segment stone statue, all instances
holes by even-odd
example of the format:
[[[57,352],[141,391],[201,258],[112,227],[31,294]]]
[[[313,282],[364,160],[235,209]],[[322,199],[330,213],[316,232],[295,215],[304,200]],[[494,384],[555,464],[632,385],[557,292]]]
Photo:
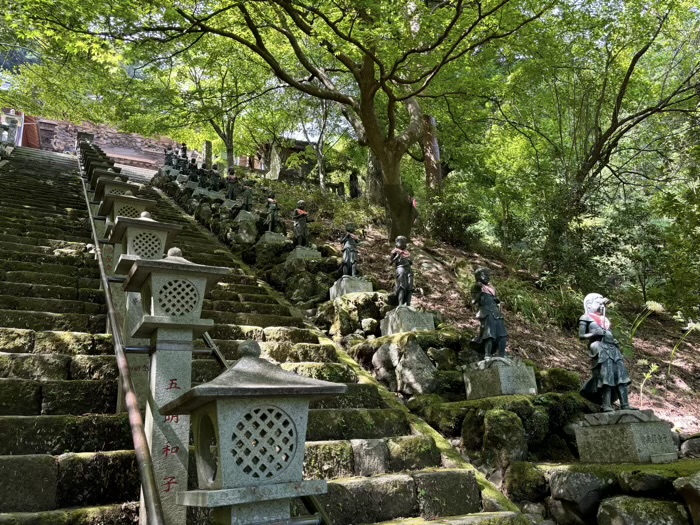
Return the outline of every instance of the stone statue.
[[[228,175],[226,180],[227,186],[227,190],[226,199],[234,200],[239,186],[237,176],[236,176],[234,167],[228,167]]]
[[[346,232],[344,236],[341,240],[343,253],[343,275],[357,276],[357,258],[358,253],[357,246],[361,240],[354,234],[355,228],[353,224],[348,224],[346,227]]]
[[[183,157],[187,158],[187,147],[186,143],[183,142],[179,150],[179,157]]]
[[[251,213],[252,209],[252,200],[253,196],[252,189],[247,181],[243,183],[244,185],[242,193],[242,209]]]
[[[165,166],[171,166],[173,161],[174,152],[171,146],[169,146],[164,150],[165,156]]]
[[[612,403],[619,399],[621,409],[637,409],[629,405],[628,394],[628,387],[631,381],[625,366],[618,342],[614,337],[611,331],[611,323],[605,315],[605,308],[609,300],[598,293],[590,293],[584,299],[584,314],[579,319],[579,339],[587,341],[589,354],[591,361],[592,376],[582,388],[581,395],[594,403],[599,404],[604,412],[614,411]]]
[[[197,162],[195,157],[193,156],[194,157],[190,158],[189,164],[187,168],[187,175],[191,176],[197,173],[198,168],[197,167]]]
[[[305,206],[305,202],[301,200],[297,202],[297,207],[294,211],[292,217],[293,218],[294,232],[296,245],[301,246],[309,246],[309,241],[308,222],[314,222],[308,217],[308,212],[304,210]]]
[[[497,357],[504,359],[507,341],[507,332],[504,321],[504,317],[500,308],[500,301],[497,296],[495,288],[490,283],[490,271],[486,268],[480,268],[475,271],[476,284],[472,287],[472,297],[471,304],[479,307],[477,317],[480,322],[480,331],[477,337],[472,340],[472,344],[483,351],[486,360],[491,359],[493,350],[495,344],[497,352]]]
[[[412,262],[410,258],[410,254],[406,249],[408,242],[406,236],[398,236],[395,241],[395,248],[391,251],[390,263],[394,265],[396,269],[395,293],[398,301],[399,306],[405,305],[410,306],[412,295],[414,288],[414,278],[411,266]]]
[[[274,232],[277,224],[278,216],[278,204],[274,193],[269,193],[267,200],[267,216],[264,223],[268,226],[267,231],[270,232]]]

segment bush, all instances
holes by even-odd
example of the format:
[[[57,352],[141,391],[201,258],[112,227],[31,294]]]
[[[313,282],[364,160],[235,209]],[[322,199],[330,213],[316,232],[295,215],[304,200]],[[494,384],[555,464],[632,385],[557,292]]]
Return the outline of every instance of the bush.
[[[479,240],[479,233],[475,226],[480,220],[478,209],[474,206],[466,202],[463,194],[455,192],[446,192],[441,195],[433,197],[425,210],[418,210],[423,216],[424,225],[435,238],[453,245],[466,247],[472,245]]]

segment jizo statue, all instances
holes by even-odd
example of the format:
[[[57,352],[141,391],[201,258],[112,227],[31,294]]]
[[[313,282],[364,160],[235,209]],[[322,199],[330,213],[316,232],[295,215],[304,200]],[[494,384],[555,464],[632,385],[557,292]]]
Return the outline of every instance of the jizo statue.
[[[297,202],[297,207],[294,211],[292,216],[294,223],[295,244],[299,246],[309,246],[309,232],[307,223],[313,222],[309,217],[308,213],[305,209],[305,201],[301,200]]]
[[[410,254],[407,250],[408,239],[404,236],[398,236],[395,241],[395,247],[392,251],[390,257],[390,264],[394,265],[396,269],[395,294],[397,298],[399,306],[410,306],[414,287],[414,276],[412,270],[412,262],[410,258]]]
[[[270,193],[267,198],[267,216],[265,220],[265,224],[267,225],[267,232],[274,232],[277,224],[278,216],[278,204],[274,193]]]
[[[472,345],[483,350],[485,360],[491,359],[495,347],[498,357],[505,357],[507,341],[507,332],[504,321],[504,317],[500,307],[500,300],[497,296],[495,288],[490,282],[490,271],[486,268],[480,268],[475,271],[475,283],[472,289],[471,305],[478,307],[477,317],[480,322],[480,330],[478,336],[472,340]]]
[[[619,399],[621,409],[637,409],[629,405],[628,392],[628,387],[631,381],[625,366],[619,343],[614,337],[611,331],[612,325],[610,321],[606,316],[606,306],[610,300],[597,293],[590,293],[584,299],[584,314],[579,319],[579,339],[587,342],[591,365],[592,376],[582,388],[581,395],[594,403],[599,404],[604,412],[610,412],[614,410],[612,404]]]
[[[343,253],[343,276],[356,276],[357,272],[357,267],[358,251],[357,246],[360,241],[359,237],[355,233],[355,228],[353,224],[348,224],[346,227],[346,232],[341,240]]]

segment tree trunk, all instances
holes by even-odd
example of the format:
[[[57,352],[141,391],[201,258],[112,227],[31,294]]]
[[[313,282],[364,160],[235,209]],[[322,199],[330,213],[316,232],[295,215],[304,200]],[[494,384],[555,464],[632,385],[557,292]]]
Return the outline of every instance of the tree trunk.
[[[317,164],[319,180],[319,185],[322,190],[326,190],[326,176],[324,168],[324,163],[323,152],[320,148],[316,148],[315,151],[317,160]]]
[[[403,188],[400,176],[400,159],[396,159],[388,155],[382,168],[384,176],[384,192],[390,221],[389,230],[389,240],[393,241],[397,236],[402,235],[410,239],[411,230],[415,215],[412,201]]]
[[[381,205],[385,205],[385,200],[384,183],[382,171],[380,163],[376,156],[371,149],[368,149],[367,183],[367,189],[366,194],[369,201],[374,204]]]
[[[230,140],[226,140],[225,143],[226,152],[227,166],[229,168],[233,168],[235,165],[233,138],[234,137],[230,137]]]
[[[435,118],[429,115],[423,115],[424,132],[422,138],[421,145],[423,153],[426,177],[426,192],[428,196],[439,194],[442,188],[442,168],[440,160],[440,152],[437,134],[436,122]]]

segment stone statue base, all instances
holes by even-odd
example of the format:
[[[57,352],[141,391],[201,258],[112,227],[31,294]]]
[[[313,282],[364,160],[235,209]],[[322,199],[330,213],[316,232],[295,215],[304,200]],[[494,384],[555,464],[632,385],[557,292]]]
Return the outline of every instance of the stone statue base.
[[[537,389],[534,369],[515,359],[495,357],[475,363],[472,369],[465,371],[463,376],[466,390],[466,399],[469,400],[506,395],[537,395]]]
[[[311,248],[302,246],[296,246],[293,251],[289,253],[286,260],[287,262],[295,260],[306,259],[319,259],[323,257],[320,252]]]
[[[330,289],[330,299],[333,300],[344,295],[352,293],[369,292],[373,291],[372,283],[364,279],[346,275],[337,280]]]
[[[267,231],[260,238],[256,244],[284,244],[289,241],[285,235],[273,232]]]
[[[669,424],[656,417],[652,410],[617,410],[617,411],[585,415],[579,426],[574,429],[581,462],[598,463],[664,463],[676,461],[679,457]]]
[[[387,313],[386,317],[380,321],[380,327],[382,336],[390,335],[403,332],[407,332],[421,330],[435,330],[435,324],[433,314],[425,312],[421,312],[412,307],[408,306],[402,305]]]

